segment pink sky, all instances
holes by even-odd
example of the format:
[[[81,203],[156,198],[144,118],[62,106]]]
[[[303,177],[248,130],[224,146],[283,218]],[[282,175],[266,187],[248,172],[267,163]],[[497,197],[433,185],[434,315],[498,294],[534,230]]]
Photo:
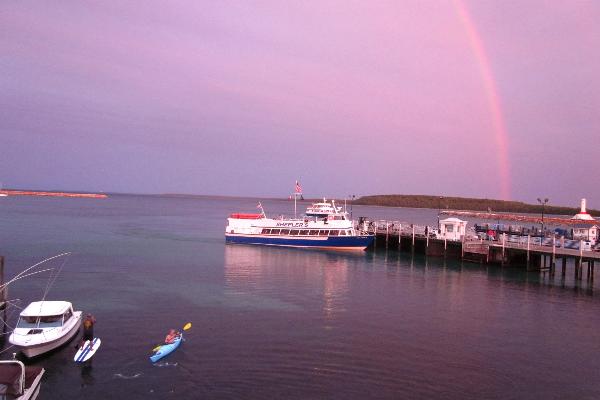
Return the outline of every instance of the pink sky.
[[[350,194],[432,194],[514,199],[535,202],[536,197],[548,197],[553,204],[577,205],[580,197],[587,197],[590,208],[600,208],[600,112],[600,4],[595,2],[524,1],[520,2],[477,2],[457,1],[323,2],[201,2],[195,1],[159,2],[59,2],[4,1],[0,11],[0,95],[1,181],[4,186],[153,193],[169,192],[261,196],[287,196],[298,178],[308,196],[342,196]]]

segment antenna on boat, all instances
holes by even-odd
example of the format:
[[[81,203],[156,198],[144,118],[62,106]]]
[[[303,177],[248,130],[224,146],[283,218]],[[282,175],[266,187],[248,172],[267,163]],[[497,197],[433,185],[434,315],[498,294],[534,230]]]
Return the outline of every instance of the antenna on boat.
[[[0,290],[5,288],[10,284],[20,279],[43,272],[52,270],[54,268],[50,268],[34,272],[28,273],[32,269],[46,262],[54,259],[59,257],[71,254],[70,252],[66,253],[63,253],[43,260],[27,268],[18,274],[10,280],[4,284],[0,285]]]
[[[294,219],[298,218],[297,217],[297,197],[298,195],[302,196],[302,190],[301,186],[298,181],[299,180],[296,180],[295,189],[293,196],[294,196]]]
[[[46,296],[56,280],[58,276],[62,270],[68,258],[66,257],[65,256],[61,265],[53,276],[51,275],[43,295],[42,300],[43,301],[44,301]],[[63,253],[63,255],[70,255],[71,253],[69,252],[67,253]]]
[[[263,217],[266,218],[266,213],[265,215],[264,209],[260,201],[259,202],[257,206],[261,211]]]

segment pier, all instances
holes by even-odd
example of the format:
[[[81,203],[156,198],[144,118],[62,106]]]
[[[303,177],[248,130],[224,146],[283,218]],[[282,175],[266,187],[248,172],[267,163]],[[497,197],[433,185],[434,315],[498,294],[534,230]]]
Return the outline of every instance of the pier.
[[[504,234],[494,240],[485,240],[478,238],[474,235],[462,235],[459,240],[452,240],[445,238],[439,238],[439,232],[434,228],[395,221],[377,221],[370,222],[362,220],[357,228],[376,236],[370,251],[392,250],[410,252],[429,256],[450,258],[496,265],[520,267],[530,270],[549,271],[552,276],[559,268],[561,274],[565,276],[568,263],[572,262],[574,266],[575,280],[582,280],[585,274],[586,280],[593,281],[595,265],[600,265],[600,244],[587,249],[583,241],[576,241],[553,237],[542,239],[530,236],[522,237],[517,241],[509,240],[509,236]]]

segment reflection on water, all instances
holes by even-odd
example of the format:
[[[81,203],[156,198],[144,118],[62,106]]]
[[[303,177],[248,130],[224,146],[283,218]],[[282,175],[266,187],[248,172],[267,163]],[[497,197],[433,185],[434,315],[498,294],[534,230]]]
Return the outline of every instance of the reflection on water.
[[[345,297],[348,291],[348,268],[367,259],[366,253],[344,252],[328,252],[300,249],[276,248],[264,246],[240,245],[225,245],[224,269],[226,293],[236,298],[252,298],[262,304],[267,303],[264,299],[273,296],[280,297],[281,290],[287,293],[286,298],[289,307],[300,306],[305,299],[294,299],[294,288],[290,287],[286,292],[285,287],[301,285],[314,291],[318,290],[321,298],[323,314],[327,318],[332,318],[334,314],[344,311]],[[269,303],[273,305],[273,298]]]

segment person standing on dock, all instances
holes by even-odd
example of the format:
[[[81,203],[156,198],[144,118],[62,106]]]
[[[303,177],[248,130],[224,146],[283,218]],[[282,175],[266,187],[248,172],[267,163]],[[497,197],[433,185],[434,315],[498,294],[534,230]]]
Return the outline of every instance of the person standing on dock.
[[[96,322],[96,320],[92,314],[88,313],[85,318],[83,322],[84,333],[83,334],[83,342],[87,341],[85,340],[93,341],[94,337],[94,326]]]

